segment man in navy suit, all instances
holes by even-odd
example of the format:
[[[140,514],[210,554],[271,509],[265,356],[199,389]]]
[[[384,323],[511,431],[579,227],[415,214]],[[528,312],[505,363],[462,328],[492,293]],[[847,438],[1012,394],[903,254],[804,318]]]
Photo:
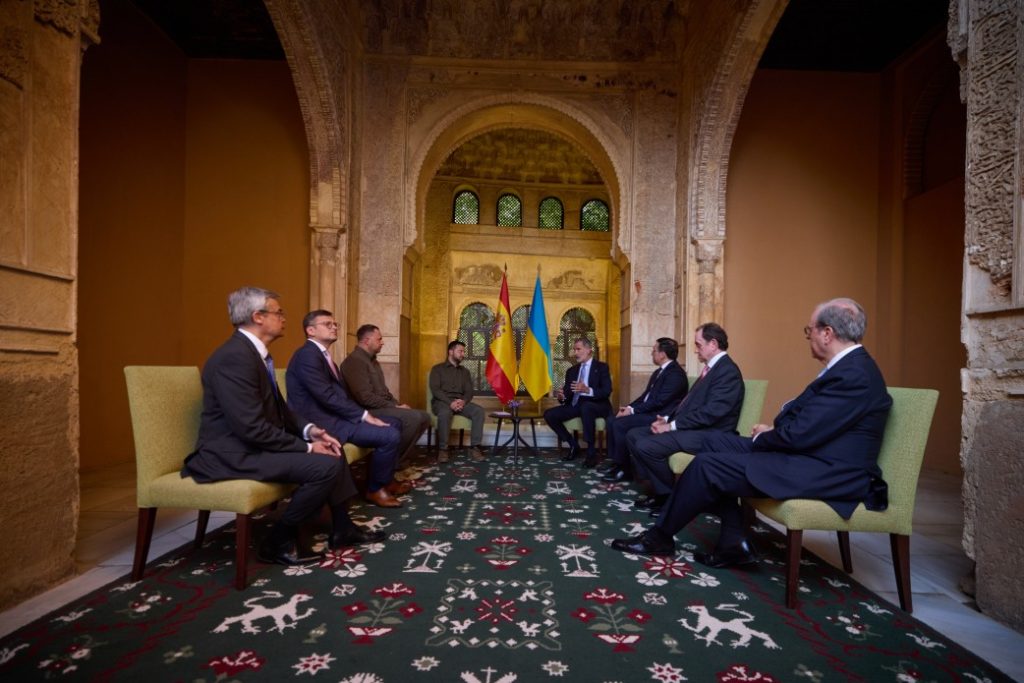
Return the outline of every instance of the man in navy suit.
[[[202,371],[203,405],[196,449],[187,457],[181,473],[201,483],[231,479],[247,479],[298,484],[291,501],[260,547],[257,555],[261,561],[289,565],[303,564],[319,560],[321,556],[297,548],[298,525],[328,503],[332,514],[333,530],[328,542],[331,549],[363,542],[385,540],[382,532],[370,532],[356,526],[349,517],[345,502],[356,490],[339,442],[324,429],[304,420],[290,410],[280,395],[268,346],[283,334],[285,315],[280,306],[278,293],[247,286],[228,295],[229,318],[237,331],[209,357]]]
[[[652,494],[638,498],[636,504],[638,508],[649,510],[654,517],[668,498],[675,484],[675,477],[669,465],[669,456],[680,451],[694,453],[700,449],[708,431],[735,433],[745,394],[742,375],[737,365],[727,353],[729,343],[726,331],[718,324],[711,322],[696,328],[694,336],[694,352],[704,366],[698,378],[687,394],[670,414],[662,415],[646,428],[632,429],[627,436],[628,448],[638,479],[650,481]],[[607,481],[629,480],[628,465],[623,464],[623,469],[605,476]]]
[[[320,309],[309,312],[302,321],[307,340],[293,355],[289,363],[286,379],[289,406],[294,410],[316,421],[342,442],[350,442],[357,446],[374,449],[368,470],[365,499],[381,507],[402,507],[396,496],[408,493],[412,488],[410,483],[395,481],[394,476],[399,454],[400,422],[394,418],[376,418],[352,400],[340,379],[339,371],[329,353],[329,348],[338,339],[338,325],[330,311]]]
[[[610,464],[604,471],[618,476],[617,480],[625,479],[629,469],[629,456],[627,450],[627,433],[636,428],[649,428],[659,414],[670,412],[687,393],[688,381],[684,370],[677,361],[679,347],[674,339],[664,337],[658,339],[651,350],[651,361],[658,367],[652,374],[643,392],[632,403],[621,407],[608,423],[607,435]]]
[[[674,535],[701,512],[710,512],[721,517],[720,535],[713,553],[694,553],[696,561],[715,568],[755,562],[757,558],[747,538],[739,497],[804,498],[823,500],[846,520],[861,502],[871,511],[887,508],[887,487],[876,462],[892,401],[876,363],[861,345],[867,319],[861,306],[851,299],[839,298],[818,305],[804,330],[813,357],[826,365],[823,371],[799,396],[785,405],[772,426],[760,424],[754,427],[750,438],[721,433],[709,434],[696,458],[684,471],[654,527],[634,537],[614,540],[611,546],[619,551],[646,554],[674,554]]]
[[[609,398],[612,390],[611,375],[607,364],[593,358],[593,344],[588,338],[579,338],[574,343],[573,349],[577,364],[566,370],[564,386],[556,391],[556,396],[562,404],[544,411],[543,418],[561,441],[569,443],[569,451],[561,460],[568,461],[575,459],[579,453],[579,444],[564,426],[563,422],[578,417],[582,420],[584,437],[588,445],[588,453],[584,464],[591,467],[596,464],[596,419],[610,416],[612,408]]]

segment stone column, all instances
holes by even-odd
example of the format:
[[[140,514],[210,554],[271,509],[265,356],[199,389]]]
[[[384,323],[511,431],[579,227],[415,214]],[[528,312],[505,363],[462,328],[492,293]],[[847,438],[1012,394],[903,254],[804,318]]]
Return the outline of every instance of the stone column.
[[[312,309],[321,308],[332,311],[339,325],[338,337],[343,346],[335,352],[344,354],[344,343],[347,333],[347,232],[345,226],[335,225],[315,225],[311,225],[313,242],[310,296],[310,305]]]

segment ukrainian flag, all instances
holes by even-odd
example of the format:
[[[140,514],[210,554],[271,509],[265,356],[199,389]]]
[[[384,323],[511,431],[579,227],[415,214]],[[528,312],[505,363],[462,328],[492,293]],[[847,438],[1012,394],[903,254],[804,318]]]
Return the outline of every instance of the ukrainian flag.
[[[552,363],[550,345],[540,277],[538,272],[519,367],[519,377],[532,398],[537,402],[549,392],[552,386]]]

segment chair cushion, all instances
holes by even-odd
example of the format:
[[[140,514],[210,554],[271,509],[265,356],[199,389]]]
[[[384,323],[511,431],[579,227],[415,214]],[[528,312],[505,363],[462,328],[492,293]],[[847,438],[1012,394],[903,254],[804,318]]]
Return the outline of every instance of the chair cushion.
[[[695,457],[693,454],[682,452],[676,452],[669,457],[669,464],[670,468],[675,475],[681,474],[686,467],[690,464]]]
[[[860,503],[849,520],[845,520],[824,502],[807,499],[778,500],[762,498],[750,498],[744,500],[762,514],[790,529],[799,530],[813,529],[818,530],[853,531],[891,533],[910,535],[912,529],[909,519],[902,519],[907,516],[891,509],[879,512],[869,511]]]
[[[179,473],[175,472],[155,478],[144,488],[137,491],[138,507],[170,507],[224,511],[247,514],[287,496],[295,489],[295,485],[241,479],[199,484],[190,477],[182,478]]]
[[[372,452],[372,449],[357,446],[350,443],[346,443],[342,446],[348,463],[353,463],[366,457]]]

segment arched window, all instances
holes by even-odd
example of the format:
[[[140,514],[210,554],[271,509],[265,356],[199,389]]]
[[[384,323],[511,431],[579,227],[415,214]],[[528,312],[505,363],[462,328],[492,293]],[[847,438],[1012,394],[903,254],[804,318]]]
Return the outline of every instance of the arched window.
[[[456,224],[465,224],[474,225],[479,224],[479,199],[475,193],[469,190],[462,190],[456,194],[453,203],[453,217],[452,222]]]
[[[596,327],[594,317],[585,309],[577,307],[568,310],[562,317],[559,324],[559,333],[552,351],[553,361],[554,384],[556,388],[561,388],[565,373],[575,362],[575,357],[573,353],[573,345],[576,339],[583,338],[589,339],[593,345],[595,358],[599,357],[599,347],[597,342]]]
[[[538,220],[538,227],[548,229],[564,229],[564,211],[562,202],[557,197],[547,197],[540,202]]]
[[[515,350],[517,361],[522,359],[524,341],[529,319],[531,305],[522,305],[516,309],[512,314],[512,327]],[[521,381],[517,389],[517,394],[526,393],[525,387]]]
[[[466,353],[462,365],[468,369],[473,379],[474,390],[481,393],[493,395],[493,391],[486,379],[486,362],[491,331],[494,321],[494,315],[488,306],[478,301],[467,305],[460,314],[457,339],[466,345]]]
[[[602,231],[606,232],[610,230],[609,210],[608,205],[604,202],[598,199],[591,199],[583,204],[581,210],[581,218],[580,229],[586,231]]]
[[[518,227],[522,226],[522,202],[517,196],[507,193],[500,196],[497,203],[497,226]]]

